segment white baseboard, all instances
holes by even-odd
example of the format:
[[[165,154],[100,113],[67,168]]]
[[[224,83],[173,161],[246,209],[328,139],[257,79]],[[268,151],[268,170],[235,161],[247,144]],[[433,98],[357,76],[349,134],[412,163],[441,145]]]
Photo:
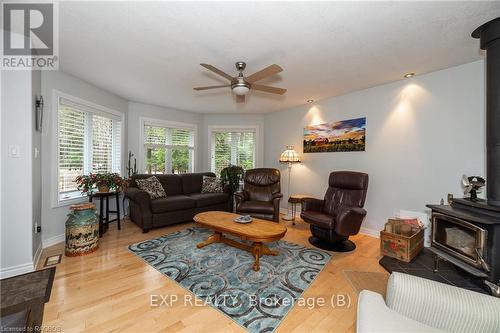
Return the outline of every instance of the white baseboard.
[[[366,235],[371,236],[376,238],[380,238],[380,232],[377,230],[369,228],[363,227],[360,228],[360,233]]]
[[[42,247],[45,248],[65,241],[65,234],[61,234],[59,235],[58,235],[42,240]]]
[[[33,262],[28,263],[4,268],[0,270],[0,278],[2,279],[14,276],[31,272],[34,270]]]

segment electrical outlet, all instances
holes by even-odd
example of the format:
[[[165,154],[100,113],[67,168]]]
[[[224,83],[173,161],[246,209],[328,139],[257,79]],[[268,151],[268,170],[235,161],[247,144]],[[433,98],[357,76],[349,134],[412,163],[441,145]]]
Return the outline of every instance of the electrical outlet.
[[[37,226],[36,229],[36,230],[39,234],[41,231],[41,226]]]

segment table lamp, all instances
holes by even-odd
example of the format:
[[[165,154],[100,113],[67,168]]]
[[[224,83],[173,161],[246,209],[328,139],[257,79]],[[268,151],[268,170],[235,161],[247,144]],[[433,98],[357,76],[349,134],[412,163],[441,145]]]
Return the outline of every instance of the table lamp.
[[[290,189],[291,170],[292,166],[293,163],[297,163],[301,162],[299,154],[293,149],[295,147],[290,145],[291,146],[286,146],[286,150],[280,155],[279,162],[282,163],[288,163],[288,175],[287,198],[289,198],[291,192]],[[290,212],[290,204],[288,204],[287,211],[287,213],[283,219],[288,221],[293,220],[293,219]]]

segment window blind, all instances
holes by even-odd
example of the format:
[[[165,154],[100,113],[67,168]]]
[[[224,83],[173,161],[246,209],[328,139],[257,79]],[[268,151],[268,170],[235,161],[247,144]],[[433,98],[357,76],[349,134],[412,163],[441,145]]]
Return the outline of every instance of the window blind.
[[[161,126],[153,124],[144,124],[144,131],[145,163],[146,168],[145,172],[153,174],[164,173],[185,173],[193,171],[194,151],[194,138],[195,130],[188,128],[181,128]]]
[[[77,103],[65,98],[60,98],[58,110],[58,180],[59,200],[69,199],[80,195],[74,182],[76,176],[90,173],[121,172],[121,142],[122,138],[120,117]]]
[[[58,123],[59,133],[58,137],[59,153],[58,159],[59,163],[58,167],[59,171],[58,184],[59,194],[64,197],[69,193],[77,190],[76,185],[73,180],[77,175],[82,175],[84,171],[85,140],[86,130],[85,132],[86,118],[87,114],[83,112],[68,106],[60,106],[58,113]]]
[[[244,170],[250,169],[255,167],[255,131],[251,130],[229,131],[231,130],[216,130],[212,132],[211,159],[211,170],[219,176],[222,169],[230,165],[237,165],[243,167]]]

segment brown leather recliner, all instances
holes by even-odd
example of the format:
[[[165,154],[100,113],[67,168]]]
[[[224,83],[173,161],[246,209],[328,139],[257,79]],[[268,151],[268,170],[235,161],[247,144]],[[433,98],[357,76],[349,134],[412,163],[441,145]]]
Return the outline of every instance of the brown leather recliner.
[[[279,202],[282,197],[280,183],[280,174],[279,170],[271,168],[257,168],[255,169],[247,170],[244,176],[244,186],[242,191],[235,193],[236,209],[236,213],[241,214],[248,214],[254,217],[271,220],[279,222]]]
[[[348,240],[349,236],[357,234],[359,231],[366,212],[363,208],[367,192],[369,178],[368,174],[364,173],[345,171],[340,171],[336,172],[332,172],[329,177],[329,186],[323,200],[311,198],[303,199],[301,217],[306,222],[310,224],[310,228],[312,235],[308,241],[313,245],[320,248],[340,252],[346,252],[354,250],[356,246],[352,241]]]

